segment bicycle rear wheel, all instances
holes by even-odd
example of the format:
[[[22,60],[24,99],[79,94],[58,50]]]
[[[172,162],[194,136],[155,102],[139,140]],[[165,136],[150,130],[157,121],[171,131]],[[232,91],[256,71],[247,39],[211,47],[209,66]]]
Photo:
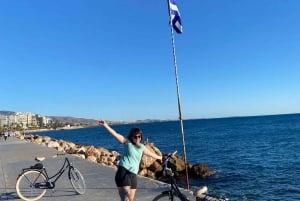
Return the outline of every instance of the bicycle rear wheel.
[[[22,200],[29,201],[34,201],[38,200],[43,197],[46,192],[46,189],[42,187],[47,181],[45,175],[40,172],[36,170],[28,170],[21,174],[18,178],[16,184],[16,190],[17,194]]]
[[[79,194],[84,194],[85,192],[86,187],[84,178],[83,177],[79,170],[74,167],[71,167],[69,171],[69,179],[71,183],[71,184],[76,192]]]
[[[166,192],[162,193],[157,196],[152,200],[155,201],[180,201],[180,198],[176,197],[178,196],[174,194],[172,195],[174,196],[170,195],[170,193],[169,193]]]

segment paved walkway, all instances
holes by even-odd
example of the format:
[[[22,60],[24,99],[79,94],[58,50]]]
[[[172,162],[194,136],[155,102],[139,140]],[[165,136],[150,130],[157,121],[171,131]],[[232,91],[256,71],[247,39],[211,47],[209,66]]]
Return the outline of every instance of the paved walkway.
[[[16,178],[22,169],[35,164],[34,158],[37,156],[44,156],[48,159],[42,162],[47,169],[49,175],[53,175],[62,164],[65,156],[60,156],[54,159],[50,157],[59,152],[54,149],[45,147],[17,139],[10,138],[6,142],[2,139],[0,142],[0,200],[20,200],[17,195],[15,189]],[[87,188],[85,195],[77,195],[72,188],[70,183],[66,175],[63,175],[56,184],[55,191],[47,190],[47,192],[41,201],[62,201],[66,200],[79,201],[120,201],[114,181],[115,169],[98,164],[70,155],[68,155],[74,165],[84,176]],[[150,201],[163,190],[165,190],[165,185],[157,181],[142,177],[138,177],[138,188],[135,201]],[[190,200],[194,200],[196,199],[191,197]]]

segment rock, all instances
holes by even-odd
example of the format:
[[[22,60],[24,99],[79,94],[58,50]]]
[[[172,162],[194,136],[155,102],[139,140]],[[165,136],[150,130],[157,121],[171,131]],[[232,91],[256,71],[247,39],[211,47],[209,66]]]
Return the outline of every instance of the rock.
[[[105,165],[108,164],[108,161],[106,157],[101,157],[98,159],[97,160],[98,163],[105,164]]]
[[[162,164],[158,163],[160,162],[155,161],[148,169],[155,173],[163,171],[163,167]]]
[[[58,142],[54,141],[49,141],[47,145],[47,147],[52,148],[56,148],[56,149],[60,146]]]
[[[114,163],[110,161],[109,160],[107,165],[110,166],[114,166]]]
[[[111,155],[107,157],[108,161],[113,163],[115,161],[116,157],[112,155]]]
[[[96,159],[100,157],[100,153],[99,150],[95,149],[94,146],[90,146],[86,149],[85,154],[86,158],[90,157],[88,156],[92,156],[96,157]]]
[[[77,150],[77,153],[80,154],[85,154],[86,150],[86,147],[82,146],[83,147],[79,147]]]
[[[102,147],[97,147],[97,149],[100,154],[100,156],[107,156],[111,155],[110,151]]]
[[[94,156],[91,155],[86,158],[86,159],[93,162],[97,162],[97,158]]]
[[[43,141],[47,143],[46,144],[50,141],[51,141],[51,138],[47,136],[43,136]]]
[[[185,163],[182,157],[181,157],[176,154],[176,155],[171,158],[170,161],[170,167],[173,171],[177,172],[181,172],[185,171]]]
[[[216,172],[208,167],[207,165],[199,163],[200,164],[196,164],[192,166],[189,170],[189,172],[190,176],[195,177],[199,177],[203,178],[213,176]]]
[[[139,173],[137,173],[141,176],[142,176],[146,177],[147,175],[147,169],[140,169]]]
[[[147,168],[149,168],[156,160],[149,156],[143,155],[140,165],[141,170],[142,169]],[[159,149],[155,147],[153,143],[146,143],[145,146],[146,148],[155,153],[158,155],[162,155],[162,154]]]
[[[43,138],[39,136],[34,136],[34,138],[33,142],[36,144],[41,144],[43,142]]]
[[[207,186],[205,186],[201,187],[201,188],[194,192],[194,196],[198,197],[207,192],[208,190]]]
[[[58,146],[57,149],[59,152],[65,152],[64,148],[60,146]]]
[[[59,140],[57,141],[59,145],[59,149],[63,151],[63,152],[67,152],[66,151],[68,148],[68,146],[66,142],[62,140]]]
[[[33,142],[34,138],[34,136],[32,135],[28,135],[24,136],[24,139],[28,141]]]
[[[75,144],[71,142],[67,142],[69,148],[70,147],[71,148],[76,147],[76,144]]]
[[[141,170],[140,170],[138,174],[141,176],[147,177],[152,179],[156,179],[155,173],[148,169],[143,169]]]

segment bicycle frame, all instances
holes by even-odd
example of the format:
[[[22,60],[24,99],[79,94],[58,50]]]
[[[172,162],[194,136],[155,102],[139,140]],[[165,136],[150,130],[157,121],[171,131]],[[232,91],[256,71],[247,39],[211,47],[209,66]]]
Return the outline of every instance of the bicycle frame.
[[[72,164],[66,156],[64,162],[62,166],[58,171],[58,172],[53,175],[54,176],[49,176],[45,167],[42,167],[42,169],[31,168],[33,167],[23,169],[22,173],[19,176],[23,174],[26,171],[31,170],[35,170],[39,172],[44,175],[47,181],[46,183],[39,183],[38,186],[40,188],[53,189],[55,188],[55,184],[56,182],[68,168],[69,171],[73,166]]]
[[[169,190],[164,191],[160,194],[167,195],[168,195],[170,201],[173,201],[175,197],[177,197],[182,201],[189,201],[189,200],[180,190],[176,182],[176,179],[174,178],[174,174],[173,172],[168,166],[169,161],[171,158],[176,152],[172,153],[174,154],[168,154],[168,155],[164,163],[163,162],[164,169],[164,173],[169,177],[170,183],[169,181],[170,186]],[[202,197],[200,197],[196,196],[196,201],[209,201],[207,200],[216,201],[225,201],[225,199],[220,198],[213,196],[206,195]],[[156,199],[154,200],[160,200],[158,199],[160,198]]]
[[[174,196],[172,195],[177,195],[178,198],[182,201],[189,201],[186,196],[182,194],[177,185],[176,180],[174,177],[174,174],[170,168],[168,168],[168,163],[170,159],[177,151],[173,153],[168,155],[163,165],[164,165],[164,169],[165,173],[169,176],[170,180],[170,189],[166,191],[162,192],[162,194],[168,194],[171,200],[173,201]]]
[[[182,194],[177,185],[176,182],[175,178],[172,176],[170,176],[170,185],[171,185],[169,190],[162,192],[162,194],[169,194],[169,196],[171,199],[172,200],[173,200],[173,196],[174,194],[177,195],[178,198],[182,201],[189,201],[186,197],[186,196]]]

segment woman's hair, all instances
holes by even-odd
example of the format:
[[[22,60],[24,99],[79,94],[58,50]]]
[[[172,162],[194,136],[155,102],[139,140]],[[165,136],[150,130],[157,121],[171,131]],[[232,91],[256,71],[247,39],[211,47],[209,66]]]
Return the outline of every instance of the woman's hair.
[[[130,133],[129,131],[128,139],[132,144],[136,145],[136,144],[133,140],[132,138],[136,135],[139,134],[141,135],[141,143],[143,139],[143,134],[141,129],[139,128],[131,128]]]

